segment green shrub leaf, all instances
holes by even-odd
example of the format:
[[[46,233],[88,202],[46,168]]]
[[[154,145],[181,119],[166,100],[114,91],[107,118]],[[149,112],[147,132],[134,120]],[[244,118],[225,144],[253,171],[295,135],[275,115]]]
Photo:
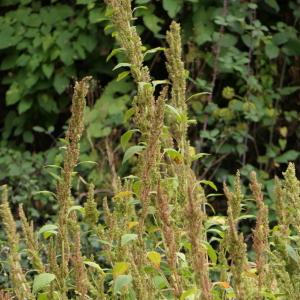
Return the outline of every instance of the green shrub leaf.
[[[136,235],[138,234],[124,234],[123,236],[122,234],[121,241],[121,246],[123,246],[130,242],[131,241],[136,240],[138,236]]]
[[[34,278],[33,285],[32,291],[33,289],[33,293],[36,293],[40,291],[49,286],[52,281],[56,279],[56,277],[54,274],[50,273],[42,273],[38,275],[37,274]]]
[[[114,295],[120,293],[123,288],[129,286],[131,284],[132,280],[132,276],[130,275],[119,275],[114,281],[114,286],[113,291]]]

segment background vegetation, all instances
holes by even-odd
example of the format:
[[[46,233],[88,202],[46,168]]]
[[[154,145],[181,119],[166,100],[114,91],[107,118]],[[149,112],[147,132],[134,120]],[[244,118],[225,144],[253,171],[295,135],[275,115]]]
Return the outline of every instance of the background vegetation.
[[[218,188],[209,198],[210,207],[208,213],[226,214],[226,204],[219,192],[224,179],[233,186],[234,174],[238,168],[246,187],[251,170],[255,170],[264,187],[265,199],[270,209],[270,221],[275,222],[274,175],[280,176],[289,161],[295,161],[299,171],[299,89],[300,48],[299,31],[300,1],[226,1],[168,0],[158,1],[138,0],[133,1],[137,30],[141,37],[146,51],[145,61],[158,85],[168,76],[165,64],[166,32],[172,20],[177,20],[182,25],[183,58],[185,63],[189,109],[188,114],[193,124],[189,126],[188,133],[192,146],[190,153],[209,153],[198,163],[194,162],[192,167],[199,180],[206,180],[208,193]],[[130,76],[124,54],[115,41],[110,19],[103,2],[90,0],[64,1],[5,1],[1,2],[0,32],[1,75],[0,95],[2,99],[0,115],[1,140],[0,161],[0,181],[11,189],[11,204],[23,203],[27,215],[39,225],[52,218],[57,209],[56,197],[47,191],[53,190],[59,171],[55,166],[62,164],[63,156],[58,149],[65,146],[62,138],[66,122],[70,116],[69,110],[74,81],[88,74],[94,76],[87,97],[87,108],[85,112],[85,130],[81,144],[81,163],[76,169],[80,174],[74,185],[74,196],[80,202],[85,195],[85,180],[96,184],[96,195],[111,197],[115,192],[112,183],[116,174],[122,177],[136,171],[134,153],[127,150],[138,141],[140,133],[131,127],[130,109],[136,88]],[[252,222],[248,220],[240,226],[246,234],[250,232]],[[248,200],[245,205],[249,214],[254,212],[255,204]],[[17,205],[13,205],[13,213],[17,213]],[[243,186],[244,193],[249,195],[249,190]],[[2,276],[2,283],[7,280]]]

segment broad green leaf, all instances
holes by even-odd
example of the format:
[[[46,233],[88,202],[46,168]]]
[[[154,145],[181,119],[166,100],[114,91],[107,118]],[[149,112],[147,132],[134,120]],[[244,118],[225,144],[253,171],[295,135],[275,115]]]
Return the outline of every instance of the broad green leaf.
[[[108,62],[111,58],[119,53],[123,52],[125,49],[123,48],[116,48],[118,49],[113,49],[109,55],[107,57],[106,61]]]
[[[58,226],[53,224],[48,224],[43,226],[39,229],[38,233],[39,235],[43,235],[45,239],[46,239],[52,235],[56,235],[57,234]]]
[[[40,291],[49,286],[52,281],[56,279],[56,277],[54,274],[50,273],[43,273],[39,274],[34,277],[32,290],[35,294]]]
[[[107,18],[105,15],[105,10],[102,8],[94,8],[90,11],[89,15],[89,19],[90,23],[94,24],[97,23],[102,22],[108,19]]]
[[[6,104],[8,105],[12,105],[18,102],[21,98],[21,90],[18,84],[17,83],[13,83],[7,91],[6,94]]]
[[[218,190],[216,186],[212,181],[206,180],[202,180],[198,182],[201,184],[204,184],[209,186],[216,191]]]
[[[291,245],[287,244],[285,245],[286,247],[286,251],[289,256],[295,263],[299,264],[300,260],[300,258],[297,252],[296,251]]]
[[[24,98],[19,102],[18,107],[18,113],[21,114],[25,112],[31,108],[33,103],[32,99],[28,99]]]
[[[161,257],[160,253],[159,253],[155,251],[151,251],[147,253],[147,257],[153,265],[154,267],[158,269],[159,267],[160,269]]]
[[[277,46],[270,42],[265,45],[265,52],[269,59],[274,59],[278,57],[279,53],[279,48]]]
[[[121,246],[123,246],[132,241],[137,239],[138,235],[137,237],[137,234],[124,234],[123,236],[122,234],[121,241]]]
[[[288,151],[281,155],[275,158],[275,161],[278,163],[288,163],[288,162],[296,160],[299,156],[300,152],[295,150],[288,150]]]
[[[168,154],[168,156],[172,159],[182,161],[183,159],[183,157],[181,153],[176,150],[171,148],[166,148],[168,149],[164,149],[164,153]]]
[[[43,127],[39,126],[34,126],[33,129],[34,131],[39,132],[41,133],[46,131]]]
[[[129,270],[130,264],[126,262],[117,262],[114,266],[112,272],[114,277],[116,277],[124,274]]]
[[[132,137],[135,132],[139,132],[139,130],[137,129],[131,129],[133,130],[129,130],[124,133],[121,137],[121,138],[120,142],[123,149],[124,151],[127,148],[129,141]]]
[[[44,190],[42,191],[38,191],[31,193],[34,195],[42,194],[43,195],[50,195],[56,197],[56,194],[50,191]]]
[[[83,216],[85,212],[85,208],[79,205],[75,205],[71,207],[68,209],[68,215],[73,211],[77,211],[81,213]]]
[[[300,89],[300,86],[287,86],[289,87],[285,87],[278,89],[278,91],[281,95],[285,96],[290,95],[294,93]]]
[[[54,65],[52,64],[43,64],[42,66],[42,70],[45,76],[49,79],[53,73],[54,69]]]
[[[181,9],[183,5],[183,0],[163,0],[163,7],[167,12],[170,18],[174,18]]]
[[[159,277],[158,275],[153,277],[153,282],[156,288],[160,290],[163,289],[167,288],[168,287],[168,283],[164,277],[160,276]]]
[[[164,23],[163,20],[155,15],[154,14],[153,12],[145,11],[148,13],[143,16],[143,20],[146,27],[155,34],[158,34],[161,29],[161,25],[159,25]]]
[[[145,146],[136,145],[134,146],[133,146],[127,149],[124,155],[122,163],[123,164],[133,157],[134,155],[138,154],[144,150]]]
[[[122,291],[123,288],[126,287],[130,285],[132,281],[132,276],[130,275],[119,275],[114,281],[114,289],[113,287],[114,295],[115,295]]]
[[[54,78],[53,85],[58,94],[62,94],[67,87],[69,83],[69,79],[64,75],[59,73],[56,73]]]
[[[217,260],[217,254],[216,252],[211,245],[207,242],[203,242],[203,246],[204,246],[210,259],[213,264],[216,264]]]
[[[121,191],[117,193],[113,198],[116,199],[128,198],[132,196],[133,194],[133,192],[131,191]]]
[[[198,291],[197,288],[193,288],[189,289],[183,292],[181,296],[180,295],[180,300],[188,300],[186,299],[192,296],[195,296],[196,295]]]

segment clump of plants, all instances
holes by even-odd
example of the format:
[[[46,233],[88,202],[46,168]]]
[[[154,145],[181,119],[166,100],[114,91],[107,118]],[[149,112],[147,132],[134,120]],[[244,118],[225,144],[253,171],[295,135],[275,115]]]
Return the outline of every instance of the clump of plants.
[[[227,217],[207,215],[208,204],[203,185],[214,186],[211,181],[198,180],[191,165],[206,154],[196,153],[190,145],[187,134],[194,121],[189,119],[186,86],[187,73],[182,62],[180,25],[173,21],[166,36],[168,46],[164,50],[169,80],[157,81],[152,79],[148,68],[144,62],[144,56],[156,50],[146,50],[133,24],[133,14],[130,0],[107,0],[107,14],[111,17],[114,34],[120,45],[114,52],[123,52],[127,60],[115,67],[130,69],[119,74],[120,80],[131,74],[137,85],[132,107],[126,115],[132,120],[132,128],[122,136],[121,142],[126,149],[123,161],[135,161],[135,173],[122,178],[117,177],[112,153],[108,153],[112,174],[113,197],[96,199],[93,184],[86,183],[86,199],[81,206],[73,196],[72,182],[77,175],[76,168],[79,162],[79,143],[84,129],[83,117],[90,78],[86,77],[75,84],[71,110],[72,114],[64,142],[64,161],[58,177],[55,195],[59,208],[56,223],[47,224],[36,230],[31,222],[27,220],[23,208],[19,207],[20,231],[9,208],[9,197],[6,186],[2,186],[2,202],[0,211],[9,249],[6,256],[11,287],[0,294],[3,299],[14,297],[18,299],[125,299],[197,299],[201,300],[236,299],[297,299],[300,293],[299,275],[300,265],[299,249],[300,185],[296,177],[294,164],[290,164],[282,180],[276,179],[276,199],[278,220],[275,226],[269,227],[268,208],[265,204],[261,186],[253,172],[250,176],[250,186],[257,209],[256,223],[252,236],[253,243],[246,244],[244,236],[240,229],[240,221],[246,218],[243,209],[245,201],[240,182],[240,173],[236,174],[233,191],[224,184],[224,192],[228,204]],[[20,254],[26,253],[27,269],[22,268]],[[129,141],[136,133],[138,144],[128,147]],[[247,245],[255,252],[254,259],[249,259]]]

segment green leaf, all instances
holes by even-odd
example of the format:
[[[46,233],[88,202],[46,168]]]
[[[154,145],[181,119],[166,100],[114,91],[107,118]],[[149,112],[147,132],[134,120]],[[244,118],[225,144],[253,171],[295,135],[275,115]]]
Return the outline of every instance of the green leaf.
[[[278,92],[281,94],[279,95],[287,96],[292,94],[299,90],[300,90],[300,86],[288,86],[290,87],[286,87],[278,89]]]
[[[3,70],[8,70],[12,68],[16,65],[16,62],[18,58],[17,54],[13,53],[15,54],[8,55],[3,58],[0,69]]]
[[[129,109],[125,112],[124,118],[124,122],[128,122],[131,117],[135,114],[135,108],[133,107]]]
[[[33,130],[37,132],[42,133],[46,131],[43,127],[39,126],[35,126],[34,125]]]
[[[120,81],[125,78],[130,74],[130,71],[126,71],[119,73],[117,77],[116,81]]]
[[[207,153],[198,153],[194,155],[193,155],[191,159],[193,160],[191,161],[194,161],[206,156],[207,156],[211,155]]]
[[[107,20],[107,17],[105,15],[105,10],[101,8],[95,8],[90,11],[89,18],[90,23],[94,24],[97,23]]]
[[[54,87],[58,94],[62,94],[65,90],[69,83],[69,79],[66,76],[59,73],[56,73],[54,79],[53,83]]]
[[[14,46],[21,38],[20,36],[15,35],[15,31],[13,27],[10,26],[5,24],[6,23],[1,22],[0,39],[0,49],[3,49]],[[8,19],[9,21],[9,18]]]
[[[183,0],[163,0],[163,7],[167,12],[170,18],[174,18],[181,9],[183,5]]]
[[[83,164],[89,164],[94,165],[98,165],[98,163],[94,161],[82,161],[78,163],[77,166]]]
[[[31,131],[25,130],[27,131],[24,131],[22,135],[23,137],[24,142],[28,143],[32,143],[34,141],[34,137]]]
[[[212,93],[208,92],[200,92],[202,93],[198,93],[194,94],[187,99],[186,101],[189,101],[195,98],[201,98],[203,96],[209,95]]]
[[[129,141],[132,137],[135,132],[139,132],[139,130],[137,129],[131,129],[133,130],[129,130],[124,133],[121,137],[121,138],[120,142],[123,149],[125,151],[126,147],[127,148]]]
[[[288,244],[284,245],[286,246],[286,251],[291,259],[296,263],[299,264],[300,260],[300,258],[298,254],[292,246]]]
[[[54,274],[50,273],[42,273],[40,274],[35,276],[34,278],[33,285],[32,289],[35,294],[40,291],[49,286],[52,281],[56,279],[56,277]]]
[[[134,146],[133,146],[127,149],[124,155],[122,163],[123,164],[131,158],[136,154],[138,154],[144,150],[145,146],[136,145]]]
[[[92,261],[88,261],[86,260],[82,262],[84,263],[84,264],[93,268],[97,270],[101,273],[104,274],[104,272],[100,266],[98,266],[100,265]]]
[[[216,191],[218,190],[216,186],[212,181],[206,180],[202,180],[198,182],[201,184],[204,184],[209,186]]]
[[[6,104],[8,105],[12,105],[18,102],[21,98],[21,91],[18,84],[17,83],[13,83],[10,87],[6,93]]]
[[[85,212],[85,208],[79,205],[75,205],[71,207],[68,209],[68,215],[73,211],[77,211],[81,213],[83,216]]]
[[[48,294],[50,293],[46,292],[44,293],[39,293],[37,300],[51,300],[48,298]]]
[[[275,45],[272,43],[267,43],[265,46],[265,52],[269,59],[274,59],[278,57],[279,53],[279,48]]]
[[[294,150],[290,150],[281,155],[275,158],[275,161],[278,163],[287,163],[291,161],[293,161],[297,159],[300,153],[299,151]]]
[[[145,10],[146,10],[149,8],[145,6],[138,6],[133,9],[133,13],[138,10],[142,10],[140,9]]]
[[[265,0],[265,2],[277,12],[279,12],[280,8],[276,0]]]
[[[121,246],[123,246],[130,242],[131,241],[136,240],[138,236],[136,235],[138,234],[124,234],[123,236],[122,234],[121,241]]]
[[[131,284],[132,280],[132,276],[130,275],[119,275],[114,281],[114,286],[113,291],[114,295],[120,293],[123,288],[129,286]]]
[[[185,299],[190,298],[190,296],[194,296],[196,295],[198,290],[196,289],[198,288],[192,288],[190,289],[189,289],[183,292],[181,296],[180,295],[180,300],[187,300]]]
[[[159,18],[152,13],[147,11],[147,14],[144,15],[143,18],[144,23],[147,28],[155,34],[157,34],[161,29],[161,25],[158,25],[163,23],[163,20],[160,18]]]
[[[247,214],[246,215],[242,215],[239,217],[238,218],[239,222],[241,220],[250,219],[254,219],[257,217],[255,215]]]
[[[173,159],[177,159],[181,161],[183,160],[183,157],[181,153],[174,149],[170,148],[166,148],[165,150],[164,148],[164,153],[167,153],[170,158]]]
[[[58,226],[53,224],[48,224],[43,226],[39,229],[38,233],[39,235],[43,235],[45,239],[46,239],[52,235],[57,235]]]
[[[130,63],[120,63],[116,65],[113,69],[113,71],[119,69],[117,68],[125,67],[129,67],[130,69],[131,65]]]
[[[153,281],[155,288],[156,288],[160,290],[164,289],[168,287],[168,283],[166,279],[164,277],[160,276],[155,276],[153,277]]]
[[[207,242],[203,242],[203,245],[207,251],[207,253],[210,259],[213,264],[216,264],[217,260],[217,254],[216,252],[211,245]]]
[[[180,114],[177,109],[172,106],[168,104],[165,104],[165,106],[172,114],[176,116],[176,118],[180,118]]]
[[[160,269],[161,257],[160,253],[159,253],[155,251],[149,251],[151,252],[147,252],[147,257],[154,266],[154,267],[158,269],[159,267]]]
[[[49,79],[53,73],[54,69],[54,65],[52,64],[43,64],[42,66],[42,70],[45,76]]]
[[[25,112],[29,109],[30,109],[33,103],[34,102],[30,99],[26,99],[24,98],[20,103],[19,101],[18,108],[18,113],[21,114]]]
[[[114,277],[121,276],[119,275],[124,275],[128,270],[130,266],[131,265],[127,262],[117,262],[114,266],[112,272]]]
[[[111,58],[119,53],[123,52],[125,49],[123,48],[116,48],[118,49],[113,49],[109,55],[107,57],[106,62],[108,62]]]
[[[170,81],[168,80],[154,80],[153,79],[152,84],[154,88],[158,85],[162,85],[165,84],[169,85],[170,83]]]
[[[165,48],[161,47],[155,47],[157,48],[150,49],[146,51],[145,50],[144,56],[149,55],[147,54],[152,54],[156,53],[160,51],[165,51]]]

